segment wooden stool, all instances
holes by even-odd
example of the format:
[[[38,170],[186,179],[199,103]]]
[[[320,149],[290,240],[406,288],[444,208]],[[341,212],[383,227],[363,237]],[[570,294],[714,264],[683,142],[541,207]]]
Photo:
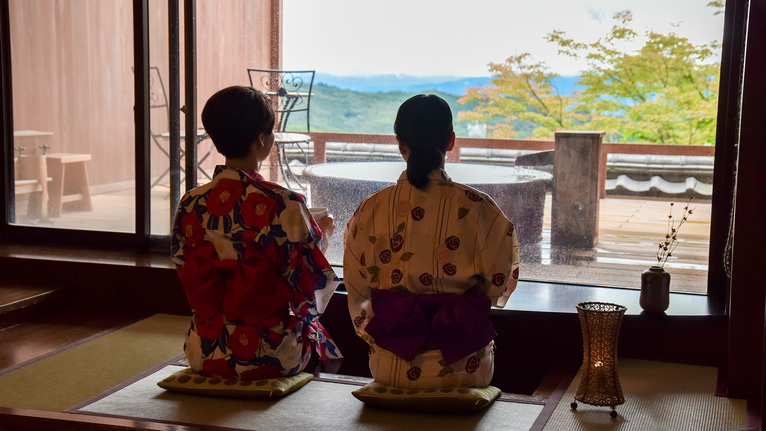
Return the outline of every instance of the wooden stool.
[[[52,179],[48,177],[46,166],[46,157],[41,155],[21,155],[16,159],[15,182],[15,197],[25,194],[30,194],[27,215],[33,217],[48,218],[49,189],[48,184]]]
[[[47,161],[48,174],[52,179],[49,191],[50,198],[48,211],[50,217],[58,217],[66,209],[72,211],[78,210],[83,211],[92,211],[92,206],[87,171],[85,162],[91,160],[91,154],[52,153],[46,155]]]

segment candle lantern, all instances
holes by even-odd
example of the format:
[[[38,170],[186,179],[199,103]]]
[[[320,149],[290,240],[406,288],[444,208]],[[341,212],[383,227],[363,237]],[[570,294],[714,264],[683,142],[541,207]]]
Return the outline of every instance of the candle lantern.
[[[618,375],[617,366],[617,351],[619,332],[626,307],[616,304],[596,302],[585,302],[577,305],[578,313],[583,335],[583,361],[580,380],[575,396],[575,400],[588,404],[598,406],[610,406],[612,410],[610,414],[613,418],[617,416],[615,407],[625,402]],[[577,409],[577,402],[571,404],[572,409]]]

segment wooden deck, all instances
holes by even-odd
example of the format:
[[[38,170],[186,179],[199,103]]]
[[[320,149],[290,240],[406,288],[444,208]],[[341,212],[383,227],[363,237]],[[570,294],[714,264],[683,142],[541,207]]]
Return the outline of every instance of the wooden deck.
[[[671,199],[621,198],[608,197],[600,201],[599,238],[597,246],[590,250],[567,250],[550,247],[550,210],[551,200],[549,195],[546,203],[543,241],[533,246],[525,246],[520,250],[522,263],[521,274],[522,279],[541,281],[639,289],[641,272],[656,262],[657,245],[666,233]],[[680,243],[665,267],[671,275],[671,291],[702,294],[707,292],[708,255],[711,208],[710,201],[692,201],[693,214],[680,230]],[[93,211],[67,212],[47,223],[25,217],[26,204],[19,205],[17,219],[20,223],[76,229],[92,229],[129,232],[134,230],[134,206],[132,189],[119,192],[92,195]],[[152,233],[167,234],[170,228],[168,189],[158,185],[152,192]],[[682,214],[685,201],[675,203],[673,215],[677,221]]]
[[[522,249],[521,278],[544,281],[630,288],[640,288],[640,273],[651,265],[656,264],[658,244],[667,232],[670,202],[675,202],[673,214],[675,220],[680,220],[686,201],[656,200],[632,198],[605,198],[600,201],[599,240],[595,248],[590,250],[565,250],[552,248],[550,244],[550,195],[546,207],[543,240],[539,245]],[[705,294],[707,290],[707,281],[711,206],[710,201],[690,203],[693,213],[679,231],[679,245],[664,268],[671,274],[671,290],[677,292]]]

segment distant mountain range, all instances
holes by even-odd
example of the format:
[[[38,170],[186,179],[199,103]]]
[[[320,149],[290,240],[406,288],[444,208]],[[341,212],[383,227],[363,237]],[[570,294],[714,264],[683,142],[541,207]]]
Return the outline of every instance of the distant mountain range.
[[[490,84],[492,77],[486,77],[422,76],[398,75],[389,74],[385,75],[350,76],[341,76],[329,74],[316,73],[315,82],[343,89],[368,93],[398,91],[410,93],[420,93],[432,90],[454,95],[461,96],[467,88]],[[560,92],[564,94],[579,88],[576,84],[578,77],[559,77],[554,80],[554,84],[558,87]]]
[[[319,82],[314,85],[311,103],[310,123],[311,131],[337,133],[393,134],[393,126],[398,108],[404,101],[418,93],[397,90],[370,92],[343,89],[336,86]],[[469,111],[475,108],[476,102],[461,104],[457,101],[460,96],[437,90],[426,90],[440,96],[449,104],[454,117],[453,122],[456,135],[463,137],[470,136],[469,128],[476,126],[467,121],[458,121],[459,111]],[[531,136],[533,129],[540,126],[530,122],[519,120],[511,120],[521,139]],[[288,130],[295,131],[306,130],[306,113],[294,113],[290,118]],[[488,126],[507,121],[504,117],[499,116],[488,121]]]

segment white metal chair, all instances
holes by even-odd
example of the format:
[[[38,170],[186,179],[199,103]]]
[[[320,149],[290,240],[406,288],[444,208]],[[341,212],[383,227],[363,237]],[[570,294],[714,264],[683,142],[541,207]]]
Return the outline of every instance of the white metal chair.
[[[169,142],[170,134],[168,130],[170,121],[169,101],[166,89],[159,68],[155,66],[151,66],[149,75],[150,85],[150,110],[152,114],[150,120],[150,132],[152,140],[157,148],[166,156],[170,159],[170,151]],[[214,147],[211,146],[210,149],[197,163],[198,170],[209,180],[212,178],[199,166],[211,154]],[[160,183],[170,172],[170,166],[164,170],[151,185],[152,188]],[[197,132],[195,143],[198,145],[208,137],[207,133],[200,128]],[[180,139],[184,140],[185,134],[183,128],[180,132]],[[180,151],[179,159],[185,155],[182,147]],[[184,172],[183,166],[179,168]]]
[[[275,133],[275,145],[277,150],[279,167],[287,187],[292,189],[296,187],[305,192],[306,184],[302,177],[302,169],[310,163],[309,145],[311,140],[310,133],[310,109],[315,71],[294,71],[247,68],[251,86],[262,91],[272,99],[276,114]],[[300,121],[300,126],[288,128],[288,122],[291,118],[293,126]],[[305,130],[302,128],[305,117]]]

